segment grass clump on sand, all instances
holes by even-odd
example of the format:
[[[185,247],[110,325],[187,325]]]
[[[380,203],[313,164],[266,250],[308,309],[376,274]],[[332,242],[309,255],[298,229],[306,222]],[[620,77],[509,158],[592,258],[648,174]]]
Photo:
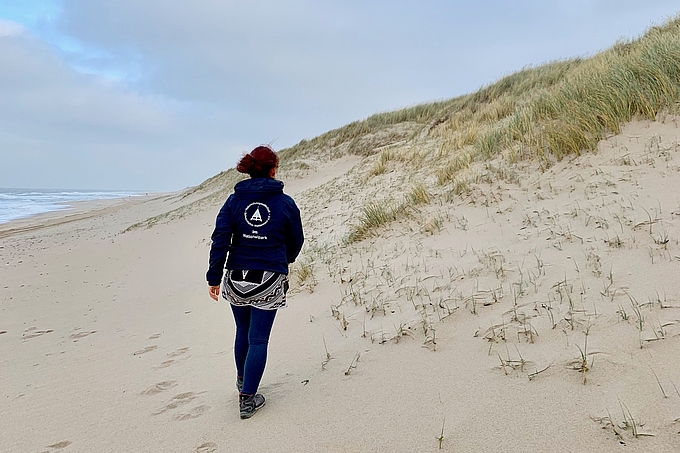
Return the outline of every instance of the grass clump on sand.
[[[382,203],[370,203],[362,208],[359,217],[359,224],[352,228],[347,238],[348,243],[360,241],[375,232],[375,230],[397,219],[400,213],[404,211],[404,205],[395,206]]]
[[[361,208],[358,225],[352,227],[347,238],[347,243],[352,243],[357,242],[375,233],[377,229],[406,215],[420,205],[431,203],[431,195],[424,184],[418,182],[406,196],[402,202],[396,205],[383,202],[372,202]]]

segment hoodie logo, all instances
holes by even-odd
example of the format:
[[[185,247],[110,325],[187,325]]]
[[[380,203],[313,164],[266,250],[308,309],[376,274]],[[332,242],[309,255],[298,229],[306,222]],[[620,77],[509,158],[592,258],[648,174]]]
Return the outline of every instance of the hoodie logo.
[[[267,224],[270,219],[270,210],[266,204],[258,202],[253,202],[246,207],[244,214],[245,220],[247,224],[254,228],[259,228]]]

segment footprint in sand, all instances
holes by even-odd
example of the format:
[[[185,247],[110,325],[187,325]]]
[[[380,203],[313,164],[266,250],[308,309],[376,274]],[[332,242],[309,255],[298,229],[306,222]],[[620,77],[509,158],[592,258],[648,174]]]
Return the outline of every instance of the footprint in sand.
[[[158,348],[158,346],[156,345],[151,345],[153,346],[148,346],[140,350],[134,352],[133,355],[136,356],[141,355],[154,350]]]
[[[201,392],[197,393],[193,392],[186,392],[174,396],[168,404],[164,407],[153,412],[151,415],[159,415],[167,411],[175,409],[179,407],[187,404],[194,400],[201,394],[206,392]]]
[[[166,368],[170,366],[180,362],[186,360],[191,357],[190,355],[182,356],[187,353],[189,349],[188,347],[184,347],[172,352],[166,355],[171,358],[162,362],[155,367],[158,369]]]
[[[42,453],[48,453],[65,448],[70,445],[72,444],[72,442],[67,440],[64,440],[48,446],[44,448],[47,448],[51,450],[46,450]]]
[[[75,333],[70,335],[69,338],[74,340],[77,341],[77,340],[88,336],[92,334],[97,333],[97,331],[92,331],[88,332],[81,332]]]
[[[53,329],[43,330],[39,330],[38,331],[36,327],[30,327],[23,332],[22,339],[25,340],[35,338],[43,335],[46,334],[54,332],[54,330]]]
[[[207,405],[200,405],[195,407],[186,413],[178,413],[174,415],[174,420],[185,420],[197,418],[203,415],[211,410],[211,407]]]
[[[190,347],[182,347],[184,348],[177,349],[177,350],[167,354],[171,358],[180,356],[188,352],[189,348]]]
[[[157,339],[161,337],[162,333],[157,333],[153,335],[151,335],[148,339],[150,340]]]
[[[174,387],[178,384],[174,380],[172,381],[164,381],[157,383],[139,393],[142,395],[153,395],[157,394]]]
[[[208,442],[201,445],[196,448],[196,453],[213,453],[217,451],[217,449],[218,445],[216,443],[212,442]]]
[[[160,364],[155,367],[158,369],[166,368],[176,363],[176,361],[172,359],[171,359],[160,363]]]

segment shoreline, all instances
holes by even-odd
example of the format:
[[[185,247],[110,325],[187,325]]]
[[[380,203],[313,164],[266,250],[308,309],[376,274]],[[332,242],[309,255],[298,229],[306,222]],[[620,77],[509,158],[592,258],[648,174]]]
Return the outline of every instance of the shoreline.
[[[67,208],[34,214],[0,223],[0,238],[3,238],[30,231],[38,230],[114,212],[125,207],[143,203],[158,198],[167,196],[175,192],[161,192],[145,195],[67,202],[58,203],[68,206]]]

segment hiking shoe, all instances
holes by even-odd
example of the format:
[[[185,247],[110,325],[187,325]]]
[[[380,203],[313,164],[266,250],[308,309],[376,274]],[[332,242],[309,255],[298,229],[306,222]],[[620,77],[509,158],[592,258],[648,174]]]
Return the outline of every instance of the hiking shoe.
[[[240,394],[239,396],[240,418],[245,419],[252,417],[258,409],[265,405],[265,399],[263,395],[259,394],[250,395]]]
[[[241,377],[237,376],[236,386],[238,391],[241,392],[243,388],[243,377]]]

